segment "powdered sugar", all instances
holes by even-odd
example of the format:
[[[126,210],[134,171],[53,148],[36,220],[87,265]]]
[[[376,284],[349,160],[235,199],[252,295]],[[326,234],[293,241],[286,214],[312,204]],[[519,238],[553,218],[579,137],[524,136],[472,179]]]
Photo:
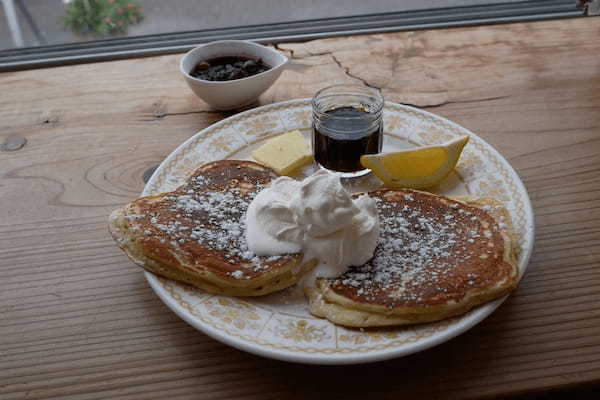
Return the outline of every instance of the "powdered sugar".
[[[194,242],[200,245],[207,251],[218,251],[230,265],[235,265],[238,269],[228,274],[235,279],[246,279],[250,277],[247,273],[260,271],[269,267],[264,263],[275,262],[283,256],[258,257],[249,250],[245,238],[245,230],[244,217],[246,209],[257,191],[261,189],[261,185],[255,185],[254,190],[242,192],[238,187],[231,187],[224,189],[203,191],[199,190],[211,183],[207,178],[200,176],[192,178],[191,184],[161,199],[161,208],[170,211],[166,213],[152,213],[146,216],[149,220],[151,226],[162,232],[159,236],[165,236],[172,247],[189,251],[194,251]],[[144,234],[150,237],[150,230],[145,230]]]
[[[353,268],[338,280],[344,285],[357,288],[357,293],[372,299],[381,291],[387,292],[390,296],[411,301],[419,301],[419,291],[405,289],[409,287],[425,287],[439,280],[451,272],[451,267],[472,257],[472,248],[463,246],[465,242],[474,243],[476,238],[481,236],[480,225],[476,218],[471,218],[472,213],[451,203],[443,209],[443,214],[439,215],[439,209],[433,214],[417,200],[405,194],[402,199],[409,201],[410,206],[390,202],[377,198],[377,202],[381,224],[381,240],[372,259],[363,266]],[[469,225],[467,231],[461,234],[462,230],[456,228],[459,220]]]

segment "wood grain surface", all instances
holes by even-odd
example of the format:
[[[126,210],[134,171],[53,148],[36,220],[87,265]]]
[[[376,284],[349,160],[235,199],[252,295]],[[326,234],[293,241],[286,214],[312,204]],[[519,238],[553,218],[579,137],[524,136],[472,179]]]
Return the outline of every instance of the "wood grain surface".
[[[533,201],[536,218],[536,247],[529,269],[517,291],[494,314],[472,330],[447,343],[413,356],[375,364],[340,367],[303,366],[265,359],[235,350],[211,339],[184,323],[153,294],[140,271],[115,245],[107,232],[107,215],[114,208],[138,196],[143,186],[142,175],[193,134],[228,115],[212,111],[192,94],[177,71],[181,54],[0,74],[0,142],[20,136],[28,141],[20,150],[0,151],[0,399],[176,399],[385,398],[419,398],[462,399],[505,396],[600,384],[600,61],[600,17],[542,22],[346,37],[277,46],[293,57],[292,66],[260,100],[260,104],[311,96],[319,88],[334,83],[352,81],[381,88],[388,100],[419,106],[459,123],[487,140],[509,160],[523,179]]]

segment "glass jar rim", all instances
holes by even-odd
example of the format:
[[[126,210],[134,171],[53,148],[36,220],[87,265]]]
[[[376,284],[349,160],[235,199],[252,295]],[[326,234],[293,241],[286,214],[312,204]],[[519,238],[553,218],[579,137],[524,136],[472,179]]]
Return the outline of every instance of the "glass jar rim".
[[[334,89],[357,89],[375,97],[376,108],[373,110],[369,110],[369,113],[374,114],[379,114],[383,109],[385,102],[380,89],[356,84],[337,84],[333,85],[327,86],[317,91],[311,100],[311,104],[314,112],[320,115],[325,115],[325,112],[321,111],[317,102],[317,98],[327,91]],[[365,117],[363,116],[336,116],[336,118],[343,119],[360,119]],[[338,94],[332,94],[330,96],[360,94],[358,93],[340,93]]]

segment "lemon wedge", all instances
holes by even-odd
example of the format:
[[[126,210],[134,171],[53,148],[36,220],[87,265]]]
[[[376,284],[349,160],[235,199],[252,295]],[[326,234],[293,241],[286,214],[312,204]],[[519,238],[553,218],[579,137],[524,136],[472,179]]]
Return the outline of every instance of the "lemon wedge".
[[[396,152],[361,156],[360,161],[363,166],[372,170],[374,174],[384,182],[385,186],[395,188],[425,188],[433,186],[441,182],[454,168],[458,161],[464,147],[468,143],[469,137],[464,136],[440,145],[430,146]]]

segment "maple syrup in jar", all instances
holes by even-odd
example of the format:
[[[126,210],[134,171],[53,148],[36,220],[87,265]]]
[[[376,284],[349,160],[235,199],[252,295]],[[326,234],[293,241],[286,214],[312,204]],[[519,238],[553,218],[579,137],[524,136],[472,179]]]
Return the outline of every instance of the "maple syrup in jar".
[[[323,89],[316,93],[312,101],[313,113],[313,124],[312,145],[314,157],[318,164],[325,169],[337,172],[341,172],[343,176],[360,176],[369,172],[360,163],[360,156],[364,154],[375,154],[380,152],[382,147],[382,113],[384,101],[380,92],[374,89],[357,85],[335,85]]]

